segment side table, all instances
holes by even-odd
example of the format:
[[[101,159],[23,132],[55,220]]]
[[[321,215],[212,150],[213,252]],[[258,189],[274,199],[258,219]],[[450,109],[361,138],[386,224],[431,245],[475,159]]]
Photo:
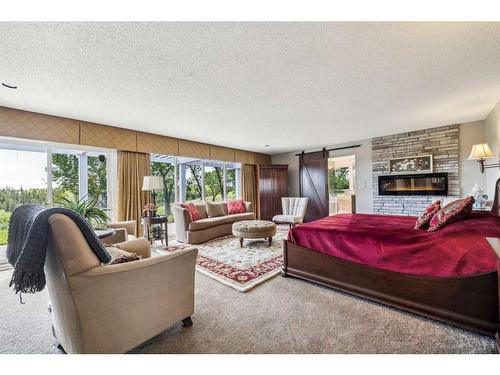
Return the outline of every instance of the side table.
[[[99,230],[95,230],[95,232],[98,238],[102,240],[103,239],[112,236],[116,233],[116,230],[113,228],[107,228],[109,229]]]
[[[157,216],[153,217],[143,217],[142,220],[141,219],[144,231],[144,235],[149,241],[151,243],[154,241],[151,237],[150,230],[152,225],[159,224],[164,226],[165,245],[168,246],[168,217],[166,216]]]

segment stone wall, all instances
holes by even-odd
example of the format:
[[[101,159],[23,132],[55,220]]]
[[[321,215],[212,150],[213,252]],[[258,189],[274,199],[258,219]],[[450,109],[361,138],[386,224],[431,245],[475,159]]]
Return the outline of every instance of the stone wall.
[[[426,154],[432,154],[434,172],[448,172],[449,196],[460,196],[459,155],[459,124],[441,127],[375,138],[372,139],[373,202],[373,212],[381,214],[419,215],[428,204],[439,197],[433,196],[378,196],[378,175],[388,174],[388,159],[393,158]]]

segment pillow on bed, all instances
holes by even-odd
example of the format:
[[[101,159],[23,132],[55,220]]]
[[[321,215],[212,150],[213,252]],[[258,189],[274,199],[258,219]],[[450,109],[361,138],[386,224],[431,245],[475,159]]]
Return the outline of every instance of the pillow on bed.
[[[428,231],[431,232],[436,231],[440,229],[446,225],[460,220],[470,215],[475,199],[471,196],[467,196],[466,198],[460,199],[452,202],[446,205],[437,212],[432,218],[430,222]]]
[[[419,229],[428,228],[430,222],[433,217],[441,208],[441,201],[437,200],[426,208],[424,212],[419,216],[414,227],[414,229]]]

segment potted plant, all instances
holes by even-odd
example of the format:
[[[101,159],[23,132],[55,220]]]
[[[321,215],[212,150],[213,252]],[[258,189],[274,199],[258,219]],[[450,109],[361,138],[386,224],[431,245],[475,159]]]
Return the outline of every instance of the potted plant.
[[[85,197],[81,199],[70,199],[66,197],[60,197],[56,203],[58,206],[66,208],[71,209],[77,212],[94,228],[98,229],[102,229],[106,228],[109,221],[110,220],[105,211],[107,211],[106,209],[102,209],[98,207],[98,202],[97,198],[87,199]]]
[[[151,237],[155,240],[161,240],[161,241],[163,245],[163,240],[165,232],[161,225],[153,225],[151,228]]]
[[[153,203],[149,203],[144,206],[144,212],[145,216],[151,218],[155,216],[157,208],[156,205],[152,204]]]

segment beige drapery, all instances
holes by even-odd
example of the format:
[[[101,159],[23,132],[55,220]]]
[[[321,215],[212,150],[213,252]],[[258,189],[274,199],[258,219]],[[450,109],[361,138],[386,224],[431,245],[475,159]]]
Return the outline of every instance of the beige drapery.
[[[149,192],[142,191],[143,177],[151,175],[150,154],[125,151],[119,151],[118,162],[118,221],[136,220],[136,232],[139,237],[142,234],[141,219],[143,208],[149,201]]]
[[[256,176],[255,165],[243,164],[242,167],[242,172],[241,176],[242,182],[242,196],[245,201],[252,202],[255,208],[255,213],[258,218],[259,210],[256,193]]]

